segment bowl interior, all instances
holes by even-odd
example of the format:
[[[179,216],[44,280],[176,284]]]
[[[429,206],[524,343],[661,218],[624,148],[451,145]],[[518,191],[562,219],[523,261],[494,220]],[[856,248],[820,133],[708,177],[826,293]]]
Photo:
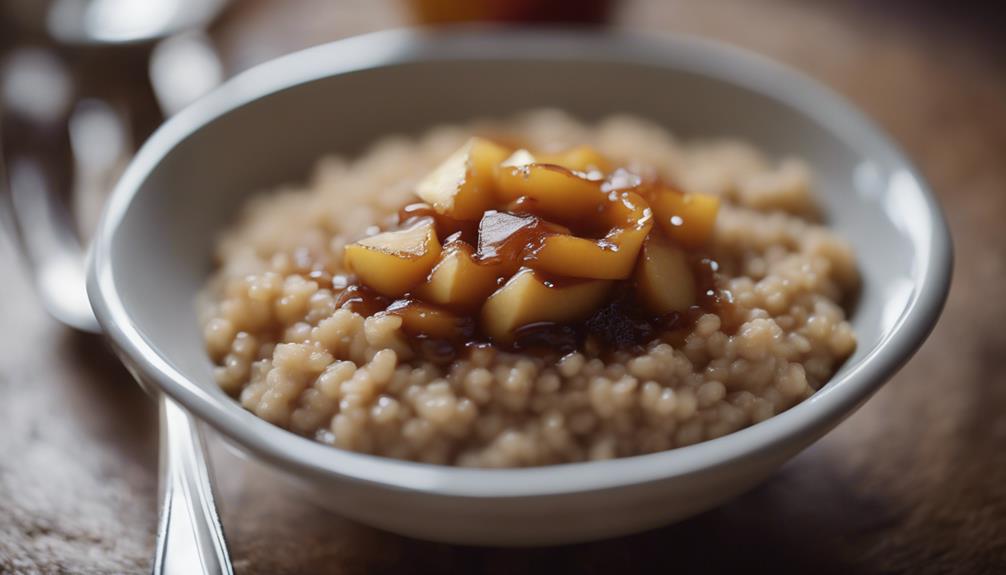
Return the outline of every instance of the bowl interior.
[[[244,75],[173,121],[152,139],[120,185],[104,222],[98,256],[108,262],[105,274],[137,334],[157,351],[159,360],[238,413],[242,410],[215,387],[193,303],[211,269],[214,239],[248,196],[286,182],[304,181],[315,159],[329,153],[356,154],[381,135],[418,132],[437,124],[501,115],[542,106],[560,107],[587,121],[617,112],[627,112],[657,121],[681,137],[737,136],[775,155],[804,157],[816,171],[817,191],[831,225],[854,246],[864,281],[852,320],[860,345],[829,386],[842,385],[843,376],[878,348],[905,313],[924,280],[942,224],[932,200],[898,154],[859,117],[814,84],[760,59],[689,40],[654,43],[622,38],[531,36],[500,37],[489,43],[474,35],[418,42],[407,47],[375,38],[326,46],[290,57]]]

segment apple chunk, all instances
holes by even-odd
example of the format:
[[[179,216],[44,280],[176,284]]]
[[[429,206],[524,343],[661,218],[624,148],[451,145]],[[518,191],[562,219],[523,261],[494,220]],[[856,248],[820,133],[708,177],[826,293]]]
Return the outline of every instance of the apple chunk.
[[[427,281],[418,287],[415,293],[422,300],[461,311],[471,311],[477,309],[496,288],[498,279],[505,274],[501,265],[490,262],[476,262],[473,257],[471,247],[462,242],[451,242],[445,247],[440,259],[431,272]]]
[[[682,312],[696,304],[696,291],[694,275],[683,250],[675,245],[660,233],[655,231],[648,236],[643,246],[636,274],[636,286],[641,299],[650,310],[661,315],[673,312]]]
[[[418,184],[416,190],[417,195],[424,201],[432,205],[438,213],[460,220],[478,220],[484,212],[492,207],[495,202],[494,187],[494,174],[498,166],[509,154],[508,150],[488,140],[480,138],[471,138],[465,145],[453,154]]]
[[[650,198],[658,222],[667,236],[679,244],[690,249],[701,247],[709,240],[714,230],[720,202],[719,197],[703,194],[688,194],[666,188],[656,191]]]
[[[537,161],[541,163],[558,165],[568,169],[580,172],[587,172],[598,171],[605,174],[611,171],[611,165],[608,160],[592,147],[584,145],[554,153],[537,155]]]
[[[564,323],[585,318],[602,303],[610,287],[610,282],[601,280],[570,280],[552,281],[529,268],[522,268],[507,283],[488,298],[481,311],[481,324],[484,331],[496,342],[505,343],[511,342],[517,329],[526,325],[544,322]]]
[[[579,237],[568,234],[556,234],[544,238],[540,246],[526,257],[526,265],[538,270],[563,276],[596,279],[623,279],[631,276],[640,249],[653,224],[651,211],[646,201],[635,192],[623,192],[612,197],[602,213],[602,221],[611,228],[603,238],[597,240]]]
[[[600,177],[594,178],[558,165],[536,162],[533,156],[525,150],[518,150],[500,165],[496,175],[497,192],[500,199],[505,202],[512,202],[523,197],[531,199],[535,213],[547,218],[570,223],[586,217],[595,217],[606,199],[606,195],[601,189]]]
[[[390,297],[400,297],[424,280],[437,261],[441,253],[441,246],[435,232],[435,222],[430,218],[423,218],[408,227],[399,230],[386,232],[364,238],[345,247],[345,266],[358,276],[361,282],[381,294]]]

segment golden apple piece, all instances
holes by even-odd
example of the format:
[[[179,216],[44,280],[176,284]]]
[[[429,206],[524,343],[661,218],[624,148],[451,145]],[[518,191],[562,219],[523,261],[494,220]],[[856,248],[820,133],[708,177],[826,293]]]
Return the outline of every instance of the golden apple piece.
[[[636,284],[639,296],[650,310],[660,315],[685,311],[696,303],[696,285],[695,278],[684,251],[661,234],[656,231],[648,236],[643,246],[636,274]]]
[[[387,308],[386,313],[396,315],[402,318],[402,328],[408,335],[445,340],[456,340],[472,333],[470,319],[460,317],[448,311],[423,302],[408,300],[399,300],[394,302]]]
[[[522,148],[516,150],[503,161],[500,163],[500,167],[505,168],[519,168],[527,166],[536,162],[535,156],[527,150]]]
[[[494,185],[494,174],[498,165],[510,154],[507,149],[491,141],[477,137],[471,139],[418,184],[416,190],[417,195],[425,202],[431,205],[438,213],[460,220],[478,220],[485,211],[491,209],[495,202]]]
[[[505,273],[501,266],[492,262],[476,262],[473,256],[471,246],[462,242],[452,242],[445,247],[440,259],[430,274],[428,280],[416,289],[415,295],[425,301],[461,311],[472,311],[478,309],[489,295],[498,287],[498,279]]]
[[[567,234],[552,235],[544,238],[538,248],[529,253],[525,260],[525,265],[550,274],[579,278],[600,279],[622,279],[630,277],[635,266],[640,249],[653,224],[653,217],[648,203],[639,195],[633,192],[624,192],[614,195],[602,214],[602,220],[611,228],[602,239],[589,239]]]
[[[594,148],[585,145],[579,146],[555,153],[537,155],[537,161],[541,163],[558,165],[571,170],[587,173],[596,171],[605,174],[611,171],[611,163]]]
[[[595,217],[607,196],[601,189],[601,179],[554,164],[535,163],[533,156],[525,150],[518,150],[502,163],[496,173],[497,194],[503,202],[512,202],[522,197],[530,199],[533,212],[549,219],[570,222],[587,217]]]
[[[574,280],[568,279],[552,280],[529,268],[522,268],[504,285],[488,298],[481,311],[481,325],[486,334],[498,343],[508,343],[512,341],[516,331],[523,326],[545,322],[564,323],[586,318],[602,303],[609,290],[611,282],[600,280]]]
[[[430,218],[423,218],[403,229],[381,233],[362,239],[345,247],[345,265],[351,272],[355,273],[363,284],[383,295],[391,297],[400,297],[424,280],[440,257],[441,246],[436,234],[434,221]]]
[[[651,199],[656,218],[664,232],[668,237],[684,247],[691,249],[700,247],[707,243],[713,233],[720,203],[719,197],[703,194],[687,194],[667,187],[654,193]]]

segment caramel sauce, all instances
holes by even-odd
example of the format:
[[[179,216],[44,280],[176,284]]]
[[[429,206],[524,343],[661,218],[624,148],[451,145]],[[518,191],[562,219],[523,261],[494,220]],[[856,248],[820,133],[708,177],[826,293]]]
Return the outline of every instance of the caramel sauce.
[[[467,315],[457,315],[440,307],[413,298],[403,298],[395,301],[386,307],[384,312],[405,318],[403,327],[406,332],[415,337],[464,343],[476,335],[475,319]],[[410,318],[423,319],[431,317],[445,329],[441,333],[428,331],[421,327],[416,328],[411,325]]]
[[[322,267],[316,267],[307,274],[307,279],[316,282],[321,289],[329,289],[333,287],[333,283],[332,282],[333,278],[332,274]]]
[[[344,308],[365,317],[369,317],[387,309],[391,302],[390,299],[380,295],[364,285],[357,283],[351,283],[346,289],[340,292],[335,302],[337,308]]]
[[[426,203],[418,202],[404,206],[397,214],[397,226],[402,229],[422,218],[428,217],[434,220],[437,236],[441,238],[455,237],[471,245],[475,245],[478,240],[478,222],[472,222],[454,219],[438,213],[433,207]]]
[[[525,251],[534,249],[546,236],[570,232],[567,228],[546,221],[532,215],[492,211],[487,212],[479,223],[477,249],[474,255],[476,261],[497,261],[518,262]]]
[[[734,333],[739,326],[735,319],[731,293],[718,287],[718,264],[712,259],[695,255],[690,262],[696,282],[697,303],[688,310],[664,315],[655,315],[638,301],[633,280],[618,281],[608,299],[589,318],[578,324],[537,323],[524,326],[517,331],[513,349],[541,354],[551,352],[562,354],[583,348],[588,339],[599,343],[603,351],[627,350],[638,351],[646,344],[659,338],[679,348],[699,317],[707,313],[714,313],[721,316],[725,333]],[[549,282],[566,282],[579,280],[549,278]]]
[[[516,215],[539,215],[537,205],[540,201],[526,196],[521,196],[521,197],[508,203],[501,211]]]

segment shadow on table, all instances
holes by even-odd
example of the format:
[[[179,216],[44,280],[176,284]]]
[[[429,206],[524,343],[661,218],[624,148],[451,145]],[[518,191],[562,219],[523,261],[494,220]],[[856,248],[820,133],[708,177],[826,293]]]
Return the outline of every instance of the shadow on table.
[[[453,546],[410,539],[359,525],[317,508],[253,463],[233,464],[235,456],[216,446],[214,457],[218,469],[229,469],[226,477],[218,475],[225,524],[238,573],[550,573],[730,573],[771,571],[776,573],[859,574],[876,573],[859,568],[858,559],[877,532],[898,519],[878,503],[849,492],[825,446],[815,447],[795,460],[768,483],[726,505],[682,523],[631,536],[592,543],[533,549],[501,549]]]

